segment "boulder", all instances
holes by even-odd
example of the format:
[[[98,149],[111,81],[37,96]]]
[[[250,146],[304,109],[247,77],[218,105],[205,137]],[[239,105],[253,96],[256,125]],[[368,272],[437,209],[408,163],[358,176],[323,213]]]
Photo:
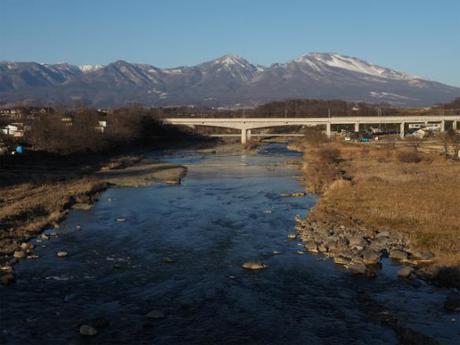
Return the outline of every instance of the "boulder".
[[[363,250],[360,255],[362,258],[364,263],[368,265],[375,265],[379,263],[380,261],[381,255],[377,252],[371,249],[367,248]]]
[[[399,278],[406,279],[410,279],[414,277],[414,271],[412,267],[406,266],[405,266],[398,271],[397,275]]]
[[[351,261],[350,258],[345,257],[341,255],[339,255],[334,257],[334,262],[337,264],[342,265],[346,265],[350,264]]]
[[[352,236],[349,240],[349,244],[351,248],[355,248],[362,249],[368,245],[368,243],[363,237],[359,235],[354,235],[356,236]]]
[[[390,258],[394,260],[401,261],[406,261],[408,258],[408,253],[405,251],[401,249],[392,249],[394,250],[390,250],[389,255]]]
[[[26,256],[26,252],[22,250],[18,250],[20,251],[14,251],[13,256],[15,258],[25,258]]]
[[[318,252],[318,248],[316,242],[312,241],[307,241],[305,245],[305,249],[310,252],[316,253]]]
[[[433,253],[427,250],[412,250],[411,253],[411,258],[412,258],[418,261],[431,261],[434,257]]]
[[[249,261],[244,263],[243,263],[242,267],[245,269],[252,270],[259,270],[264,269],[268,267],[267,265],[261,262],[253,261]]]
[[[328,250],[328,249],[324,243],[322,242],[318,244],[318,251],[322,253],[326,253]]]
[[[64,251],[58,251],[56,255],[59,257],[64,257],[68,256],[68,252]]]
[[[288,239],[293,240],[295,240],[297,237],[298,236],[294,233],[289,233],[288,235]]]
[[[374,237],[375,239],[388,238],[390,237],[390,233],[387,231],[380,231],[382,232],[378,232]]]
[[[375,277],[375,272],[369,269],[366,265],[358,263],[353,263],[347,266],[347,267],[351,272],[353,275],[357,275],[369,277]]]

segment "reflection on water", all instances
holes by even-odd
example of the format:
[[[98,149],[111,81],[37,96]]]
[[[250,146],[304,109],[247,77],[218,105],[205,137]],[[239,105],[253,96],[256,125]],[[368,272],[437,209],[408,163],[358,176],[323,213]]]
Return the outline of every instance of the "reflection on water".
[[[301,247],[297,241],[289,241],[286,236],[293,231],[295,214],[303,215],[314,204],[314,197],[284,198],[279,194],[302,189],[294,177],[299,173],[285,162],[297,154],[288,152],[283,145],[270,145],[256,155],[199,155],[191,151],[162,156],[166,160],[188,165],[188,175],[180,186],[157,186],[135,189],[112,189],[103,194],[91,212],[73,211],[59,231],[62,236],[46,243],[47,247],[39,249],[40,260],[24,262],[17,266],[19,281],[14,287],[0,290],[2,301],[0,341],[10,344],[317,344],[398,344],[397,337],[391,329],[369,319],[361,297],[367,296],[381,303],[402,320],[403,325],[420,330],[446,344],[454,344],[460,332],[459,324],[442,312],[442,301],[447,292],[422,285],[415,288],[395,279],[391,268],[385,271],[374,281],[353,278],[337,266],[319,256],[297,254]],[[78,326],[82,321],[101,317],[108,319],[111,324],[93,339],[83,339],[78,333]],[[270,266],[265,271],[244,271],[240,265],[247,260],[259,260]],[[152,320],[144,316],[152,310],[163,311],[165,318]],[[56,258],[57,250],[68,250],[69,258]],[[119,216],[128,219],[125,223],[114,222]]]

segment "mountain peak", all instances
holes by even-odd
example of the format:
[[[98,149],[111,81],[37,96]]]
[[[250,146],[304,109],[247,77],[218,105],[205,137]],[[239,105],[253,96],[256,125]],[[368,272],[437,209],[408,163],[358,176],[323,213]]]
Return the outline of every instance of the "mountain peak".
[[[335,53],[319,53],[315,52],[313,53],[306,54],[293,61],[300,63],[305,63],[309,65],[317,71],[323,71],[330,68],[344,70],[351,72],[359,73],[381,78],[397,80],[412,80],[423,79],[415,75],[399,72],[394,70],[369,63],[361,59]]]

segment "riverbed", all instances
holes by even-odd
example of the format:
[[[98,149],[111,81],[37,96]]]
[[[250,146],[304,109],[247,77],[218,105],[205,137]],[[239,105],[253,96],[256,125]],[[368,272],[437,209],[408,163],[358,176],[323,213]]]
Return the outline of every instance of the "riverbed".
[[[138,188],[114,188],[105,192],[90,211],[73,211],[59,229],[50,229],[51,240],[35,243],[40,259],[23,261],[16,266],[18,280],[15,285],[1,289],[0,343],[22,344],[399,344],[398,334],[375,314],[376,310],[397,319],[400,325],[432,337],[442,344],[456,344],[460,336],[460,324],[455,315],[444,313],[442,304],[449,291],[433,287],[422,282],[409,283],[396,279],[397,266],[388,263],[375,279],[357,278],[322,256],[305,253],[299,241],[288,239],[288,234],[294,233],[295,215],[304,216],[315,203],[315,196],[284,197],[280,194],[303,191],[297,179],[300,173],[290,162],[301,154],[287,151],[284,144],[271,144],[260,148],[256,154],[233,153],[217,154],[192,151],[152,153],[151,157],[186,166],[189,172],[180,185],[156,185]],[[95,337],[81,337],[78,326],[95,319],[104,320],[104,326]],[[260,271],[247,271],[240,266],[248,260],[264,262],[269,267]],[[57,257],[57,251],[67,251],[68,257]],[[153,310],[157,318],[145,317]]]

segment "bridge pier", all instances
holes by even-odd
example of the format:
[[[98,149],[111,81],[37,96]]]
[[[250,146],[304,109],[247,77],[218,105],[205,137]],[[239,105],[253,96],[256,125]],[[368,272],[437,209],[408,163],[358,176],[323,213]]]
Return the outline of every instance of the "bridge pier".
[[[247,143],[247,129],[243,128],[242,130],[241,128],[241,144],[244,145]]]
[[[360,130],[360,123],[355,123],[354,126],[354,130],[355,132],[359,132]]]
[[[453,121],[452,126],[452,128],[455,132],[458,128],[458,124],[457,121]]]
[[[403,140],[405,136],[405,122],[402,122],[400,125],[400,136]]]
[[[248,129],[247,132],[247,141],[250,141],[251,139],[251,135],[252,133],[250,129]]]
[[[446,130],[446,123],[443,119],[440,124],[440,130],[441,132],[445,132]]]
[[[332,134],[331,127],[331,123],[327,123],[326,126],[326,134],[328,138],[331,138]]]

